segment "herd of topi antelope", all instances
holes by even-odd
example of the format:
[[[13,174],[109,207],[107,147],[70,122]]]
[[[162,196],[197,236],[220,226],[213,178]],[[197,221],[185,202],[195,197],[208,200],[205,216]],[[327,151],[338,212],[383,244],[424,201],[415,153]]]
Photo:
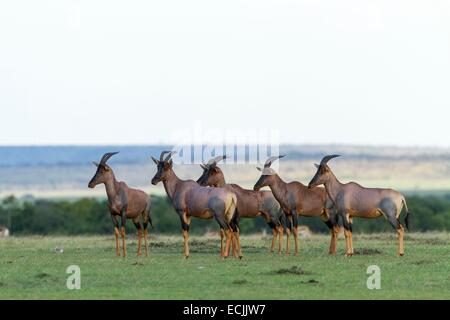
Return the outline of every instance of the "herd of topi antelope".
[[[278,254],[282,251],[283,232],[287,234],[286,255],[290,255],[290,235],[293,231],[295,246],[295,255],[299,255],[298,226],[298,216],[313,217],[320,217],[330,230],[331,236],[329,254],[335,254],[339,228],[339,218],[342,222],[346,243],[345,256],[353,256],[352,226],[353,217],[374,218],[384,216],[398,233],[398,256],[404,256],[404,247],[403,243],[404,229],[398,218],[404,206],[406,211],[405,226],[409,228],[409,213],[404,195],[391,189],[365,188],[354,182],[343,184],[335,176],[328,165],[329,161],[339,155],[324,156],[320,164],[316,164],[317,172],[307,186],[297,181],[286,183],[271,166],[273,162],[285,156],[270,157],[265,163],[263,168],[256,168],[261,172],[261,176],[251,191],[234,184],[227,184],[218,163],[227,156],[219,156],[202,165],[203,173],[197,181],[179,179],[173,169],[172,157],[175,152],[163,151],[158,159],[152,158],[157,167],[157,171],[151,182],[155,185],[162,181],[168,197],[180,219],[184,241],[184,258],[189,258],[189,228],[192,217],[203,219],[215,219],[219,225],[221,241],[220,257],[227,258],[232,250],[233,256],[242,258],[240,240],[239,219],[262,216],[273,232],[271,249],[273,253],[278,238]],[[137,229],[138,239],[137,255],[141,256],[142,236],[145,244],[145,255],[148,256],[148,225],[151,221],[151,199],[144,191],[129,188],[126,183],[117,181],[111,168],[107,163],[108,159],[118,152],[104,154],[99,163],[94,162],[97,170],[88,187],[93,188],[99,184],[105,184],[108,201],[108,206],[114,227],[115,235],[116,255],[121,256],[119,236],[121,236],[123,256],[127,256],[125,234],[126,219],[131,219]],[[269,187],[271,191],[259,191],[264,187]]]

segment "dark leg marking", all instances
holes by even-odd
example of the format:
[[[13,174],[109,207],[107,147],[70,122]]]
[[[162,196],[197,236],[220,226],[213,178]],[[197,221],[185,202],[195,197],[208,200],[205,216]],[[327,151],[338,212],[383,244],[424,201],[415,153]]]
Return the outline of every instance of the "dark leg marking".
[[[297,212],[293,212],[292,217],[292,223],[294,228],[297,228],[298,226],[298,216]]]

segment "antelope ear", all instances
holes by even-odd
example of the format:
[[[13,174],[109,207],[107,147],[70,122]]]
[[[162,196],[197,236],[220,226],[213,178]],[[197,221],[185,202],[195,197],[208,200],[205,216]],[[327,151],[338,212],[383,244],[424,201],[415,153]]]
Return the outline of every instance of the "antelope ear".
[[[262,172],[263,171],[260,167],[256,167],[257,170]]]
[[[155,159],[152,155],[151,158],[156,165],[160,164],[159,163],[159,160]]]
[[[97,167],[99,167],[99,163],[98,163],[94,161],[92,163]]]
[[[319,165],[315,163],[316,164],[314,164],[317,169],[321,168],[320,167],[320,165]]]

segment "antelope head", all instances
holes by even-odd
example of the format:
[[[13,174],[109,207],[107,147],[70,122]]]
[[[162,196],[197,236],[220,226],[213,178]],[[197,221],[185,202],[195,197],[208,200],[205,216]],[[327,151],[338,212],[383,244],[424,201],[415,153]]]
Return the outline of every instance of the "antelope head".
[[[328,161],[332,159],[341,156],[339,155],[329,155],[324,157],[320,163],[321,164],[315,164],[317,171],[315,175],[310,182],[308,186],[309,189],[313,188],[326,183],[327,181],[328,183],[331,174],[331,170],[328,166]]]
[[[157,171],[151,182],[154,185],[158,184],[161,181],[163,181],[167,180],[173,165],[173,162],[171,158],[173,154],[177,153],[176,152],[170,151],[163,151],[160,155],[160,159],[158,160],[153,157],[151,157],[153,161],[157,166]]]
[[[113,172],[111,168],[106,163],[110,157],[111,158],[114,155],[118,153],[119,152],[112,152],[104,154],[99,163],[98,163],[94,161],[93,164],[97,167],[97,171],[93,177],[90,181],[88,185],[89,188],[94,188],[96,185],[104,183],[113,178],[114,178]]]
[[[197,181],[201,186],[210,186],[217,187],[223,180],[223,174],[220,168],[218,166],[217,168],[217,163],[227,158],[226,154],[223,156],[218,156],[214,158],[209,160],[208,163],[200,165],[203,170],[203,174],[201,176]]]
[[[273,183],[274,179],[275,174],[276,176],[276,171],[270,167],[272,163],[281,158],[285,157],[285,155],[281,155],[283,156],[275,156],[268,158],[264,165],[264,168],[257,167],[257,170],[261,171],[261,176],[254,186],[253,190],[258,191],[265,186],[269,186]]]

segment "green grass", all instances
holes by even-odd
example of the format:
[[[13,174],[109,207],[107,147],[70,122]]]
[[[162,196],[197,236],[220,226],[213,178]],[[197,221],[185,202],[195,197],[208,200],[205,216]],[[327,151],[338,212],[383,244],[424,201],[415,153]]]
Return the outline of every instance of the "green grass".
[[[218,242],[215,238],[191,237],[191,257],[186,261],[182,259],[182,245],[181,236],[151,238],[151,257],[135,258],[136,240],[131,237],[128,241],[129,258],[114,257],[113,237],[25,237],[0,239],[0,299],[210,299],[450,299],[450,233],[434,234],[408,234],[405,239],[406,255],[403,259],[396,256],[397,241],[394,234],[354,235],[354,248],[362,253],[346,259],[342,254],[344,242],[341,236],[337,256],[327,255],[328,237],[316,235],[301,239],[301,255],[287,257],[267,252],[271,237],[253,236],[242,237],[244,260],[230,259],[223,261],[218,256]],[[81,290],[67,290],[66,285],[66,267],[74,264],[81,267]],[[366,283],[368,277],[366,270],[369,265],[378,265],[381,269],[381,290],[367,290]],[[53,253],[55,246],[64,247],[64,253]]]

